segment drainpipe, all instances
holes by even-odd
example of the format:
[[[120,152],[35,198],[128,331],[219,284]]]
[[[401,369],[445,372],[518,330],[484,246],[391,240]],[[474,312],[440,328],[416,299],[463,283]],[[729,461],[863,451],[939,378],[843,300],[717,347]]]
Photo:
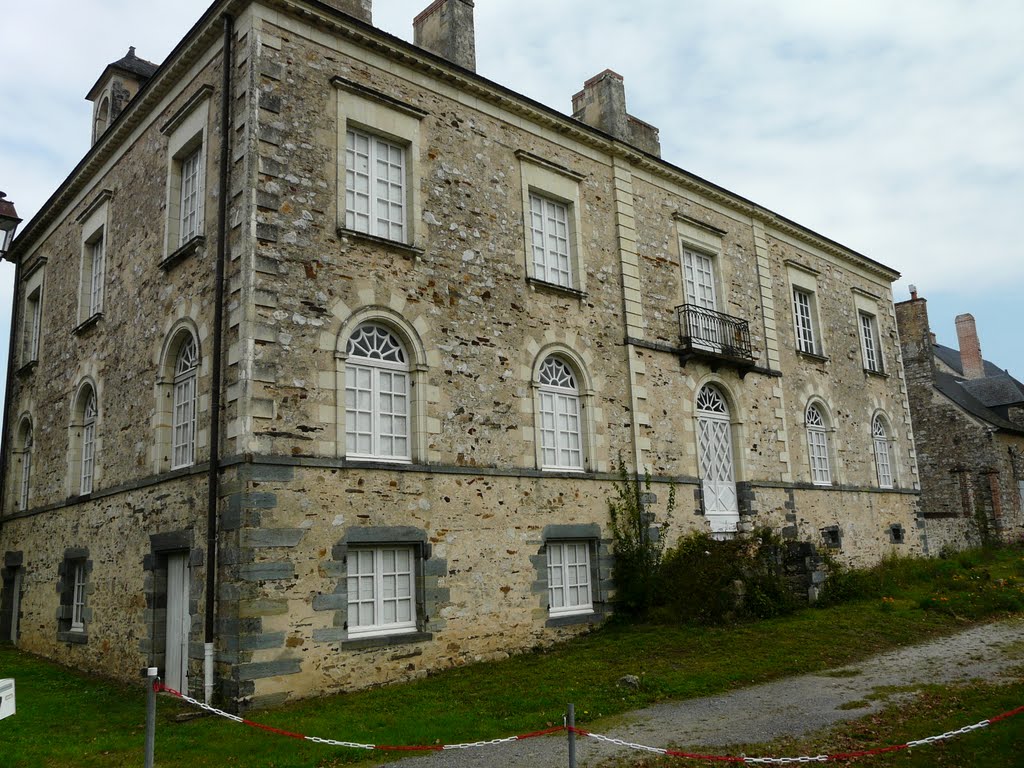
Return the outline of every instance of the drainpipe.
[[[17,310],[19,305],[18,297],[21,286],[21,258],[15,264],[15,273],[9,337],[8,360],[6,375],[6,384],[2,423],[0,430],[0,530],[2,530],[4,513],[3,506],[6,499],[8,468],[10,449],[13,444],[9,445],[8,432],[10,425],[10,413],[14,379]]]
[[[221,102],[221,120],[217,247],[215,274],[215,302],[211,396],[210,454],[208,474],[206,594],[204,648],[204,698],[207,705],[212,701],[214,686],[214,655],[217,558],[220,442],[222,371],[222,360],[225,290],[225,266],[227,255],[227,203],[229,195],[229,181],[232,68],[233,55],[232,50],[233,18],[226,14],[222,17],[223,25]]]

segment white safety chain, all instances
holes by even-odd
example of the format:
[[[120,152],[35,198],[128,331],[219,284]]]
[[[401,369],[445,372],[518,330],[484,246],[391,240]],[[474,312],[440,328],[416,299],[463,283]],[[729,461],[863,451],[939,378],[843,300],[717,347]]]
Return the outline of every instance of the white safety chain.
[[[244,719],[239,716],[231,714],[222,710],[218,709],[192,698],[184,694],[178,694],[178,698],[199,708],[210,713],[233,721],[239,723],[244,723]]]
[[[768,757],[760,758],[745,758],[743,762],[754,764],[778,764],[783,765],[822,762],[828,762],[830,756],[826,755],[819,755],[817,756],[807,756],[795,757],[773,758]]]
[[[953,730],[937,736],[932,736],[920,740],[908,742],[907,747],[913,747],[927,745],[957,737],[986,727],[991,724],[989,720],[985,720],[971,725],[965,726],[959,729]]]
[[[338,747],[346,747],[356,749],[373,750],[377,747],[373,745],[341,741],[311,736],[304,736],[303,738],[308,741],[319,744]]]
[[[517,736],[467,743],[443,745],[442,750],[465,750],[482,747],[494,746],[514,742],[520,739]]]
[[[652,747],[636,743],[631,743],[621,739],[614,738],[600,734],[586,732],[585,735],[598,741],[634,750],[663,755],[668,753],[667,749]]]

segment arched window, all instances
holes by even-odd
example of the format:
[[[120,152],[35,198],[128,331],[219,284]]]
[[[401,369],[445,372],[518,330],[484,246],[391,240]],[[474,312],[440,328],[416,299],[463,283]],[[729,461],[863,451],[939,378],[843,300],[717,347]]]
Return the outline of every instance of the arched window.
[[[95,390],[91,384],[85,384],[79,391],[75,409],[75,422],[72,427],[73,432],[72,455],[72,476],[75,490],[82,495],[92,493],[94,485],[96,454],[96,427],[98,415],[98,403]]]
[[[880,488],[894,488],[894,475],[890,451],[888,430],[881,415],[876,415],[873,420],[872,427],[872,434],[877,475]]]
[[[830,465],[828,437],[828,426],[819,406],[812,403],[806,408],[805,419],[812,483],[816,485],[832,485]]]
[[[194,337],[190,334],[182,344],[177,355],[174,368],[172,422],[172,470],[192,465],[195,461],[197,374],[199,357],[197,344]]]
[[[582,432],[580,398],[576,375],[566,362],[556,356],[548,356],[542,364],[538,374],[541,454],[541,465],[543,469],[581,471],[584,467],[583,436]]]
[[[713,533],[735,533],[739,517],[738,498],[735,480],[735,467],[732,436],[732,427],[728,405],[721,391],[716,386],[708,384],[699,389],[696,402],[699,461],[699,468],[703,489],[704,511]]]
[[[410,368],[407,353],[398,338],[386,327],[372,323],[365,323],[357,328],[348,341],[345,371],[345,411],[346,457],[404,461],[411,461],[410,418]]]
[[[33,430],[31,421],[27,417],[22,420],[18,434],[18,452],[20,456],[21,466],[18,475],[18,509],[22,511],[27,510],[29,505],[33,440]]]

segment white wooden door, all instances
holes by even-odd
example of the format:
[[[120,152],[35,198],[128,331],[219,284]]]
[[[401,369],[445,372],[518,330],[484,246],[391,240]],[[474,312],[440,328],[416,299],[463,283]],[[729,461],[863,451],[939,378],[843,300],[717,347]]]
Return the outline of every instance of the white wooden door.
[[[705,513],[713,533],[735,533],[739,519],[738,500],[735,481],[734,460],[730,418],[727,404],[719,391],[712,386],[704,386],[698,395],[697,410],[699,456],[704,499]]]
[[[686,303],[713,312],[717,310],[714,284],[714,263],[711,257],[683,248],[682,253],[685,299]],[[716,322],[713,316],[700,313],[691,313],[690,318],[691,343],[695,346],[713,350],[721,349],[722,344],[720,324]]]
[[[188,641],[191,622],[189,611],[189,583],[188,554],[182,553],[168,556],[167,571],[167,589],[165,662],[164,683],[170,687],[182,692],[187,692]]]

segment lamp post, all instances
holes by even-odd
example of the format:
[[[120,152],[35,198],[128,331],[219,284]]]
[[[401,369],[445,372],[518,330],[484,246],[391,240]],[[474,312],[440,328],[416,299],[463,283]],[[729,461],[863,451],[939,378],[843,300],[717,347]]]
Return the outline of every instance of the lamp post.
[[[0,258],[6,256],[14,236],[16,230],[22,219],[18,217],[14,204],[6,199],[5,193],[0,192]]]

